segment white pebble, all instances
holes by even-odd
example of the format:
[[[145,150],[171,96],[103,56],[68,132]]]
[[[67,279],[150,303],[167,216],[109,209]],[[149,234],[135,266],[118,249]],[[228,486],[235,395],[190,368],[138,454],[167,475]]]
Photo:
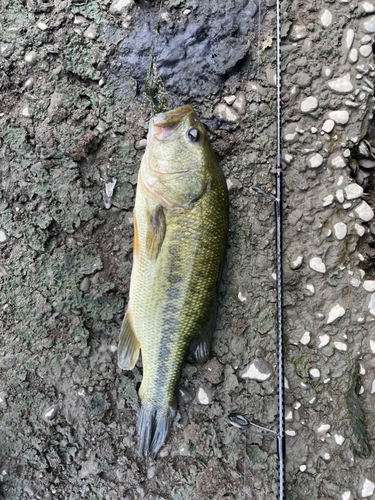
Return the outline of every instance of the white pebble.
[[[316,133],[318,129],[315,127],[311,127],[311,132],[312,134],[316,134]]]
[[[319,342],[318,348],[321,348],[325,346],[330,342],[330,338],[329,335],[325,334],[319,336],[320,344]]]
[[[326,271],[326,267],[321,258],[319,257],[313,257],[310,261],[309,266],[310,264],[310,268],[317,272],[322,273],[324,274]]]
[[[334,437],[335,441],[338,445],[342,445],[345,440],[345,438],[341,435],[339,434],[335,434]]]
[[[360,204],[355,207],[354,212],[357,217],[364,221],[369,221],[374,217],[374,213],[371,207],[364,201],[363,200]]]
[[[302,264],[303,260],[303,256],[302,255],[298,255],[295,259],[296,260],[293,260],[291,264],[291,268],[294,270],[299,268]]]
[[[344,158],[339,152],[332,154],[329,158],[328,165],[331,166],[336,169],[342,168],[346,166],[346,162]]]
[[[375,341],[371,339],[370,340],[370,348],[372,353],[375,353]]]
[[[353,278],[350,282],[350,283],[353,287],[357,288],[359,287],[361,283],[359,279]]]
[[[359,224],[357,223],[356,222],[355,226],[354,226],[357,232],[357,233],[359,236],[363,236],[365,232],[365,228]]]
[[[268,366],[263,362],[257,359],[252,361],[248,367],[242,375],[242,378],[247,378],[259,381],[260,382],[267,380],[271,376],[272,372]]]
[[[317,431],[316,429],[317,434],[321,436],[326,434],[327,432],[331,427],[331,425],[329,424],[321,424],[318,428],[317,426]]]
[[[347,234],[347,227],[345,223],[339,222],[338,224],[337,222],[334,226],[335,237],[339,240],[340,240],[344,239]]]
[[[348,59],[350,63],[355,64],[358,60],[358,50],[356,48],[352,48],[349,53]]]
[[[309,370],[310,376],[315,379],[321,378],[320,377],[320,370],[316,368],[313,368]]]
[[[339,94],[346,94],[352,92],[354,88],[352,83],[351,82],[351,75],[352,74],[348,73],[339,78],[328,81],[327,84],[331,90]]]
[[[236,99],[236,96],[234,95],[230,95],[232,96],[228,96],[224,97],[224,101],[229,105],[232,105]]]
[[[286,430],[285,433],[287,436],[291,436],[292,437],[296,436],[296,432],[292,430]]]
[[[368,292],[374,292],[375,290],[375,281],[373,280],[365,280],[362,285],[364,289]]]
[[[343,47],[345,51],[351,50],[349,49],[351,48],[354,38],[354,34],[355,36],[354,30],[350,28],[351,29],[348,29],[345,35],[345,37],[343,41]]]
[[[303,472],[307,469],[307,466],[303,464],[299,466],[300,471]]]
[[[238,121],[238,116],[236,112],[230,107],[227,104],[221,103],[215,107],[214,112],[215,116],[221,120],[222,120],[229,123],[234,123]]]
[[[327,119],[329,120],[325,120],[324,125],[323,123],[322,129],[324,132],[329,133],[333,130],[335,123],[332,119]]]
[[[328,115],[330,119],[332,119],[335,123],[343,125],[347,124],[349,120],[349,116],[350,116],[347,110],[339,110],[335,111],[331,111]]]
[[[311,339],[310,332],[305,332],[300,340],[300,343],[304,345],[307,345],[310,341]]]
[[[310,294],[314,294],[315,290],[314,286],[311,284],[306,284],[307,291],[308,290],[312,293]]]
[[[313,168],[317,168],[322,165],[323,161],[323,157],[318,153],[314,153],[314,154],[310,156],[307,160],[310,167]]]
[[[200,404],[204,405],[208,405],[210,404],[212,399],[207,389],[200,387],[198,390],[197,395],[197,399]]]
[[[335,341],[334,344],[334,346],[337,350],[342,351],[347,351],[347,344],[343,343],[344,342]]]
[[[323,27],[326,28],[330,26],[332,22],[333,19],[332,14],[328,9],[325,9],[320,15],[320,21]]]
[[[373,380],[372,384],[371,393],[375,393],[375,380]]]
[[[317,109],[318,107],[318,100],[313,96],[309,96],[301,102],[301,104],[300,108],[303,113],[309,113]]]
[[[351,493],[350,491],[346,491],[341,495],[341,499],[339,500],[351,500]]]
[[[375,33],[375,16],[371,16],[363,21],[362,26],[363,31],[366,33]]]
[[[375,488],[375,484],[371,481],[369,479],[365,479],[365,480],[363,483],[361,490],[361,497],[364,498],[372,496],[374,492]]]
[[[334,200],[334,196],[333,195],[330,195],[326,196],[323,200],[323,206],[328,206],[332,204]]]
[[[322,457],[323,459],[327,461],[331,459],[331,455],[327,452],[323,454]]]
[[[344,191],[341,189],[340,189],[336,191],[336,199],[341,203],[345,202],[344,201]]]
[[[48,28],[47,24],[46,24],[42,22],[38,22],[37,25],[38,28],[42,31],[44,31],[48,29]]]
[[[286,411],[285,416],[285,421],[293,421],[293,414],[292,410],[288,409],[290,410]]]
[[[327,324],[331,324],[333,322],[337,319],[341,317],[345,314],[345,308],[340,305],[341,304],[336,304],[330,311],[328,315],[328,317]]]
[[[363,188],[359,185],[355,183],[351,183],[344,189],[347,201],[348,200],[350,200],[358,198],[363,195]]]
[[[364,57],[368,57],[372,52],[372,46],[370,45],[364,45],[359,48],[359,50],[360,54]]]
[[[8,240],[6,232],[2,230],[0,230],[0,243],[3,243]]]

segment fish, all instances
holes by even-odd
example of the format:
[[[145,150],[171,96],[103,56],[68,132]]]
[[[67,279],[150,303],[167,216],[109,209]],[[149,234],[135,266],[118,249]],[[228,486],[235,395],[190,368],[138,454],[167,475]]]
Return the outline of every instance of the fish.
[[[142,354],[143,377],[139,392],[141,403],[137,423],[139,456],[154,459],[168,438],[177,409],[176,390],[184,360],[190,348],[197,362],[205,362],[210,356],[217,312],[218,290],[224,262],[228,231],[229,205],[226,181],[209,141],[207,133],[192,106],[186,105],[157,115],[150,120],[146,149],[140,165],[133,218],[134,231],[133,260],[128,304],[119,337],[118,350],[118,366],[124,370],[131,370]]]

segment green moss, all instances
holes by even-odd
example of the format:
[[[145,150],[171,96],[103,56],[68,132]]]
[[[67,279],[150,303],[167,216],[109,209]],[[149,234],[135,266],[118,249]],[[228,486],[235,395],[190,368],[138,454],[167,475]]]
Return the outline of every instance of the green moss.
[[[70,34],[65,45],[62,55],[62,60],[65,70],[69,71],[84,79],[89,78],[93,80],[100,80],[100,72],[95,69],[92,61],[91,46],[91,42],[84,41],[81,37],[75,34]]]

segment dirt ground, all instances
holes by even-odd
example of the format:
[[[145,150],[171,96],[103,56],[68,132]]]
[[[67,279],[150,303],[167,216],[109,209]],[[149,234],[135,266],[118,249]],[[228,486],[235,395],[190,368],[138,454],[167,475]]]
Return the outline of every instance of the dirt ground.
[[[278,465],[275,440],[248,434],[227,424],[227,415],[234,410],[267,427],[277,429],[276,308],[275,281],[275,224],[273,203],[250,192],[253,184],[274,195],[275,155],[275,1],[170,0],[165,2],[108,0],[1,0],[0,31],[0,499],[207,500],[277,499]],[[287,453],[287,499],[375,499],[374,445],[375,375],[374,159],[375,155],[373,34],[375,30],[375,2],[321,1],[315,2],[282,2],[282,114],[284,209],[284,298]],[[154,462],[137,458],[136,424],[142,368],[141,361],[128,373],[117,368],[117,340],[128,297],[132,260],[133,210],[138,169],[144,151],[150,113],[143,90],[156,31],[155,59],[171,108],[189,102],[201,117],[227,179],[230,197],[230,232],[211,361],[200,366],[188,355],[179,384],[178,411],[170,438]],[[102,194],[108,179],[116,179],[111,208],[105,208]],[[197,396],[200,389],[207,395],[205,402]]]

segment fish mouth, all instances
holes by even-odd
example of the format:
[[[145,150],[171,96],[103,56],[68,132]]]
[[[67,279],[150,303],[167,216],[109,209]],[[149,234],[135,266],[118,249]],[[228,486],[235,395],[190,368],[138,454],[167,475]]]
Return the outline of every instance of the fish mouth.
[[[151,137],[156,140],[166,142],[175,140],[181,135],[184,123],[187,119],[192,127],[199,123],[194,110],[190,105],[186,105],[167,112],[157,114],[150,122],[150,127]]]

